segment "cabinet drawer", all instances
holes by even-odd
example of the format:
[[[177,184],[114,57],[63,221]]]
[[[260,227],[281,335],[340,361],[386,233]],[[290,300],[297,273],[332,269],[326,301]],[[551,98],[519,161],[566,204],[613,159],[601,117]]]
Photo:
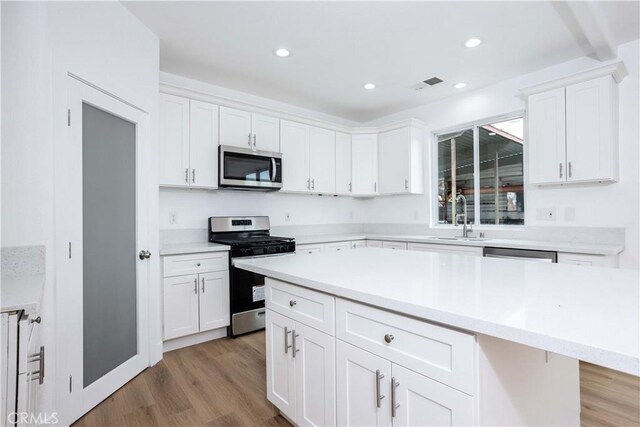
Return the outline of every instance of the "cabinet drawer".
[[[322,247],[323,246],[319,245],[307,244],[309,245],[296,245],[296,254],[309,254],[318,253],[322,251]]]
[[[481,247],[454,245],[423,243],[408,243],[408,250],[415,251],[420,251],[440,253],[465,254],[471,255],[482,256],[483,254],[483,248]]]
[[[613,268],[618,268],[618,257],[615,255],[604,256],[604,255],[577,254],[569,253],[558,253],[558,263],[588,266],[608,267]]]
[[[228,256],[228,252],[203,253],[198,253],[181,255],[165,256],[163,260],[163,276],[166,277],[216,271],[228,270],[229,266]]]
[[[473,395],[475,348],[475,339],[473,335],[445,328],[429,323],[349,301],[338,299],[336,303],[336,336],[341,339],[354,345],[471,395]]]
[[[383,242],[378,240],[366,240],[366,247],[375,247],[382,248],[383,246]]]
[[[334,336],[335,306],[334,308],[335,300],[332,296],[276,280],[267,278],[265,282],[266,286],[266,307],[295,320],[329,334]]]
[[[381,244],[383,248],[399,250],[407,250],[407,243],[403,242],[392,242],[386,241]]]

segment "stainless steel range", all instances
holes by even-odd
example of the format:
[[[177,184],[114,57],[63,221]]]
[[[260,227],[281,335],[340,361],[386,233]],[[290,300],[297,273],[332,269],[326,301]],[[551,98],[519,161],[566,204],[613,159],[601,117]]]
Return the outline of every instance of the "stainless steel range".
[[[228,329],[228,336],[236,336],[265,328],[264,276],[238,269],[234,267],[234,259],[238,258],[289,255],[295,253],[295,242],[293,238],[271,236],[269,218],[265,216],[256,217],[209,217],[209,241],[227,245],[231,247],[230,266],[230,297],[231,325]]]

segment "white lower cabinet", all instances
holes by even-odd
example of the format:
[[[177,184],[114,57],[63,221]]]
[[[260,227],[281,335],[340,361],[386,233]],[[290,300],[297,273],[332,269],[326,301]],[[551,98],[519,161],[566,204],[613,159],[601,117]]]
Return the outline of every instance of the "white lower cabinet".
[[[383,248],[399,250],[407,250],[407,243],[403,242],[393,242],[385,241],[381,243]]]
[[[450,245],[435,243],[409,243],[407,247],[409,251],[421,251],[441,253],[452,254],[456,254],[482,256],[483,254],[483,247],[477,247],[457,245]]]
[[[340,340],[336,340],[336,369],[338,387],[337,392],[337,422],[339,426],[391,426],[390,392],[391,362]]]
[[[267,398],[287,417],[299,426],[331,426],[336,424],[336,411],[335,350],[335,337],[295,321],[272,310],[267,308],[266,319],[267,363]]]
[[[164,341],[197,333],[225,327],[230,325],[229,284],[228,255],[226,251],[217,253],[165,256],[163,262],[163,333]]]

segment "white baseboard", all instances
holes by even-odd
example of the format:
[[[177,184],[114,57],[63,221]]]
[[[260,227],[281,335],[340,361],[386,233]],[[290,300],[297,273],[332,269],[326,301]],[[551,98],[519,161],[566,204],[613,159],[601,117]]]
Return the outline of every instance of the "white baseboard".
[[[227,327],[221,328],[201,333],[190,335],[169,340],[163,342],[163,353],[186,347],[221,338],[227,336]]]

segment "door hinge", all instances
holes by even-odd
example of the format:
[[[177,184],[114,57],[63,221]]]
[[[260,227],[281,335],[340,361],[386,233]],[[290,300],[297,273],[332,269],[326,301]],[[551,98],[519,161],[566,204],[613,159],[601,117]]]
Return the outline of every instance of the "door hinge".
[[[69,127],[71,123],[71,111],[69,108],[67,111],[68,115],[67,113],[67,123]]]
[[[72,249],[71,242],[69,242],[68,245],[68,256],[70,260],[72,257]]]
[[[69,380],[69,393],[72,393],[72,375],[70,375]]]

